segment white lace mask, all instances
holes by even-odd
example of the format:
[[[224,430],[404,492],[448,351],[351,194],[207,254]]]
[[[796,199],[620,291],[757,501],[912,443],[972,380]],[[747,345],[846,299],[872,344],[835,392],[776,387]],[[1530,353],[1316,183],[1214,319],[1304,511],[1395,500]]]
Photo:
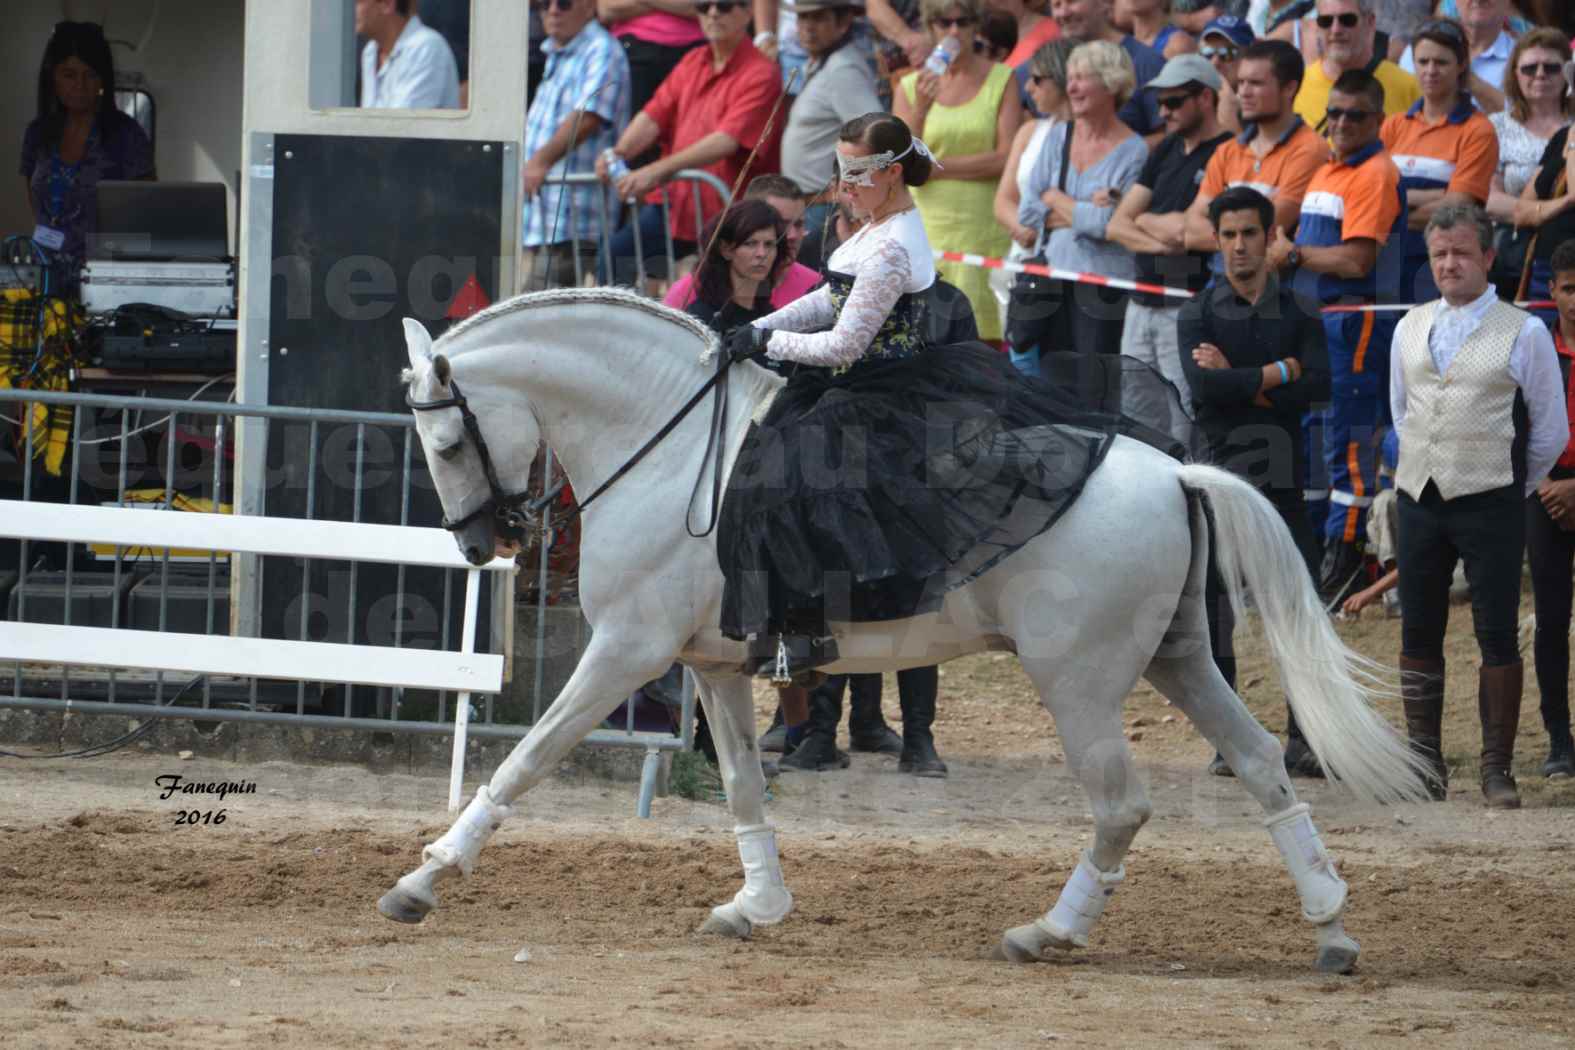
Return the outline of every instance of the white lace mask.
[[[914,137],[908,147],[900,153],[889,151],[857,157],[850,157],[840,152],[836,153],[840,179],[844,184],[868,188],[874,185],[872,172],[886,169],[913,151],[928,159],[937,168],[942,167],[921,139]]]

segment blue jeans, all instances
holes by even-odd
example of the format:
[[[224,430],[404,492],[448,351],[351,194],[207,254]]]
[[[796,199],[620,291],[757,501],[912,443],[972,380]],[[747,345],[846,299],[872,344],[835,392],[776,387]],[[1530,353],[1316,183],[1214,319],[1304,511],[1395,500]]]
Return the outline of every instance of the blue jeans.
[[[599,285],[634,285],[639,275],[636,248],[636,228],[639,235],[639,254],[645,259],[644,272],[649,277],[668,278],[668,228],[663,207],[655,204],[645,204],[640,207],[634,217],[610,237],[598,260],[597,277]],[[676,260],[695,251],[695,243],[673,239],[671,243],[671,257]]]

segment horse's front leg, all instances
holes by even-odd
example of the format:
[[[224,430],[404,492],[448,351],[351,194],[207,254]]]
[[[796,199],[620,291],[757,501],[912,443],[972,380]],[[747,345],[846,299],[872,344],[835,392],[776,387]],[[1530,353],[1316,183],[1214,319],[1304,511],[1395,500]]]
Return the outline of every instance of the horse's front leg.
[[[378,911],[397,922],[418,923],[437,905],[436,884],[446,878],[471,872],[482,847],[511,812],[509,803],[550,774],[570,750],[606,719],[613,709],[639,686],[666,671],[681,644],[675,639],[668,645],[652,639],[632,640],[625,631],[611,627],[595,634],[570,679],[546,713],[494,773],[489,784],[483,785],[448,831],[422,851],[423,863],[396,883],[378,902]]]
[[[792,911],[793,899],[785,886],[773,830],[765,821],[763,808],[765,784],[756,743],[750,682],[746,677],[736,675],[700,681],[700,692],[717,752],[725,792],[735,823],[735,834],[745,877],[744,886],[730,902],[715,907],[700,931],[747,939],[755,925],[771,925],[784,919]]]

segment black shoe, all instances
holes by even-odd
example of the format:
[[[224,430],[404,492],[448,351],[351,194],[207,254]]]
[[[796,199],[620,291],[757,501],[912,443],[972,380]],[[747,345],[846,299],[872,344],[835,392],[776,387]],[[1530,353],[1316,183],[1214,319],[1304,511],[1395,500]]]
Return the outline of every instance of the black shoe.
[[[775,682],[791,682],[809,684],[808,677],[816,668],[833,662],[839,657],[835,638],[828,635],[768,634],[752,637],[749,643],[749,658],[755,677],[767,678]]]
[[[809,734],[793,751],[777,762],[782,771],[818,772],[833,769],[846,769],[850,764],[849,756],[835,746],[834,738],[829,734],[816,731]]]
[[[1548,780],[1560,780],[1575,777],[1575,747],[1572,743],[1571,737],[1567,732],[1561,739],[1551,742],[1549,756],[1541,768],[1541,775]]]
[[[887,725],[882,725],[874,729],[855,733],[850,728],[850,750],[857,752],[899,755],[904,751],[902,737]]]
[[[931,728],[935,718],[938,689],[938,669],[932,666],[901,671],[898,676],[899,700],[903,719],[902,746],[898,767],[899,771],[927,778],[944,778],[949,774],[946,765],[936,752]]]
[[[1284,765],[1288,776],[1326,779],[1326,774],[1317,757],[1303,737],[1297,736],[1289,738],[1284,754]]]
[[[772,720],[766,732],[758,738],[757,747],[761,752],[784,753],[787,749],[787,729],[783,721],[781,705],[778,704]]]
[[[1211,775],[1222,777],[1235,778],[1235,773],[1220,753],[1217,751],[1207,768],[1207,772]]]
[[[866,678],[850,677],[850,688],[848,730],[851,750],[859,752],[899,755],[903,749],[902,739],[885,721],[880,708],[880,694],[879,678],[874,676],[873,684]]]
[[[918,740],[906,740],[901,751],[898,766],[898,771],[909,773],[919,777],[943,779],[949,775],[948,767],[935,750],[932,737],[926,734],[925,738]]]

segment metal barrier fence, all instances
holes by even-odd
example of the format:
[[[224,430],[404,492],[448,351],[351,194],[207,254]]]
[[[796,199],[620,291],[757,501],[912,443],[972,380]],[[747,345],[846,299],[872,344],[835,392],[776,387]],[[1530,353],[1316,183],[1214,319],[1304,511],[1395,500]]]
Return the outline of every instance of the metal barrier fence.
[[[732,200],[730,189],[715,174],[699,169],[683,169],[661,188],[662,251],[660,256],[648,253],[644,236],[637,218],[643,202],[626,202],[630,212],[628,225],[631,230],[636,287],[644,290],[650,275],[647,268],[652,259],[665,258],[667,275],[670,279],[678,261],[672,229],[671,212],[674,192],[691,194],[695,219],[694,241],[699,245],[704,240],[705,210],[702,206],[702,186],[715,190],[725,208]],[[551,233],[555,228],[569,235],[562,241],[570,245],[575,286],[584,286],[588,275],[597,283],[604,283],[596,273],[587,274],[585,260],[588,255],[586,242],[578,236],[584,215],[578,193],[573,192],[573,187],[602,187],[595,173],[575,173],[548,178],[545,184],[567,188],[559,197],[559,202],[566,201],[568,207],[559,206],[556,215],[546,221],[545,228]],[[594,247],[597,260],[612,260],[610,243],[614,229],[612,193],[604,190],[595,194],[595,225],[599,232]]]
[[[436,522],[436,499],[414,446],[414,420],[408,415],[73,393],[0,389],[0,418],[19,427],[20,499],[55,498],[150,505],[174,514],[185,508],[223,510],[234,493],[234,435],[242,426],[259,427],[263,448],[271,447],[266,492],[292,485],[304,489],[305,518],[316,517],[325,485],[349,488],[353,521],[362,521],[363,495],[381,485],[398,485],[398,525]],[[336,568],[309,560],[257,575],[289,583],[257,595],[275,614],[247,617],[228,596],[227,578],[244,569],[209,551],[194,559],[177,550],[78,550],[78,544],[40,545],[22,539],[12,551],[0,546],[0,631],[7,619],[73,624],[73,616],[92,618],[97,626],[134,629],[227,633],[233,624],[263,623],[256,635],[301,640],[372,640],[400,647],[453,649],[460,629],[453,570],[399,567],[391,582],[349,556]],[[204,680],[197,706],[161,706],[171,687],[164,676],[16,664],[0,708],[99,712],[426,734],[452,733],[449,696],[350,688],[289,678]],[[529,690],[516,680],[504,695],[483,697],[469,730],[479,738],[521,738],[549,705],[547,663],[560,658],[571,667],[583,647],[578,630],[554,633],[547,591],[548,542],[537,553],[535,619],[528,640],[514,638],[514,595],[498,595],[492,605],[494,650],[532,660]],[[691,748],[695,691],[686,676],[679,735],[636,729],[634,704],[627,704],[622,726],[598,729],[586,740],[593,745],[643,748],[648,752],[640,805],[647,811],[659,752]],[[48,476],[35,457],[43,442],[68,442],[60,478]],[[107,573],[82,568],[89,557],[110,567]]]

